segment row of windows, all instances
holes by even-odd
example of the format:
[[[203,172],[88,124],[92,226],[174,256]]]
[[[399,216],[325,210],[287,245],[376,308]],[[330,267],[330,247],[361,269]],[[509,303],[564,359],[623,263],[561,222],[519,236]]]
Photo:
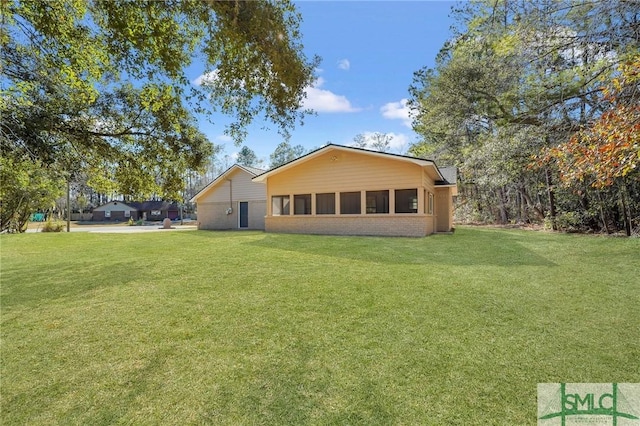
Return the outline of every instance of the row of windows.
[[[417,189],[407,189],[405,190],[395,190],[395,213],[418,213],[418,202]],[[389,213],[389,189],[379,191],[366,191],[366,214],[375,213],[380,214]],[[340,192],[340,214],[361,214],[362,210],[360,192]],[[316,215],[331,214],[336,214],[335,193],[320,193],[315,195],[316,199]],[[311,194],[303,194],[293,196],[293,215],[312,215]],[[290,196],[272,196],[272,215],[290,215]],[[426,208],[428,214],[433,214],[433,194],[429,193]]]

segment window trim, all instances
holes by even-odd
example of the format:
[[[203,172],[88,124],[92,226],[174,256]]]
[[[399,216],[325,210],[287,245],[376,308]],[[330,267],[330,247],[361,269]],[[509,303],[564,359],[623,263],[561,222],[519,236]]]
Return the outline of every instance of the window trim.
[[[400,214],[417,214],[419,210],[418,201],[418,188],[409,188],[405,189],[394,189],[394,200],[395,213]],[[413,191],[415,195],[411,196],[403,197],[398,197],[398,193],[406,192]],[[403,209],[401,203],[405,200],[410,204]]]
[[[374,191],[366,191],[365,197],[366,201],[366,214],[390,214],[390,197],[389,190],[376,190]],[[382,200],[382,205],[378,206],[379,196]],[[371,200],[373,200],[373,205],[369,205]],[[380,209],[383,211],[378,211]]]
[[[271,216],[289,216],[291,211],[290,206],[290,195],[272,195],[271,198]],[[279,207],[280,213],[275,213],[274,208],[274,202],[279,198]],[[287,200],[286,207],[284,201]]]

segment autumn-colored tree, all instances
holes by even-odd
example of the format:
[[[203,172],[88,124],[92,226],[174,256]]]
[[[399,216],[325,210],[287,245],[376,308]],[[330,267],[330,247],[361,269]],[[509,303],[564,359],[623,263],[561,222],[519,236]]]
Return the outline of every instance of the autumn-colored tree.
[[[436,59],[435,67],[416,71],[410,90],[409,106],[413,109],[413,127],[420,139],[409,148],[409,153],[429,158],[440,164],[456,164],[460,173],[456,221],[519,223],[542,222],[557,230],[586,230],[614,232],[625,222],[621,200],[629,201],[626,216],[638,222],[630,212],[640,211],[640,183],[637,179],[637,149],[630,138],[637,137],[638,85],[632,70],[625,78],[619,66],[640,52],[640,33],[637,28],[640,5],[637,1],[556,0],[552,1],[472,0],[455,6],[451,15],[456,19],[453,36],[443,47]],[[574,179],[572,185],[563,185],[557,162],[540,154],[543,148],[549,149],[570,142],[600,156],[591,162],[593,167],[601,167],[613,175],[613,182],[597,178],[588,167],[568,167],[564,170],[583,170],[584,179]],[[603,132],[616,149],[607,149],[599,132]],[[541,167],[528,167],[532,156],[538,155]],[[596,138],[603,152],[589,150]],[[595,180],[607,186],[601,189],[591,185]],[[604,153],[612,154],[609,163]],[[579,161],[572,155],[567,161]]]
[[[599,119],[577,132],[566,142],[542,151],[542,155],[537,158],[537,166],[554,160],[559,170],[561,183],[568,187],[579,183],[586,183],[593,188],[602,189],[618,186],[621,209],[625,220],[625,230],[629,236],[631,229],[627,183],[640,180],[640,92],[640,54],[619,65],[619,73],[603,90],[606,109]]]
[[[638,89],[640,82],[640,54],[633,59],[620,66],[620,75],[612,80],[603,90],[608,107],[598,120],[575,134],[567,142],[543,151],[542,161],[555,160],[559,168],[561,181],[567,185],[572,185],[577,181],[586,182],[593,187],[601,189],[613,185],[618,179],[633,178],[637,179],[640,171],[640,95]]]

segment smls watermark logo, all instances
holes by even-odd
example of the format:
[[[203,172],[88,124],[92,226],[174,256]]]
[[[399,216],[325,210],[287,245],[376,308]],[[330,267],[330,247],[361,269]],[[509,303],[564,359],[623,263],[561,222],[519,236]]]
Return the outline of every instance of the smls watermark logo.
[[[544,383],[538,385],[537,391],[538,399],[538,426],[571,426],[575,425],[604,426],[624,426],[629,425],[640,426],[640,384],[636,383]]]

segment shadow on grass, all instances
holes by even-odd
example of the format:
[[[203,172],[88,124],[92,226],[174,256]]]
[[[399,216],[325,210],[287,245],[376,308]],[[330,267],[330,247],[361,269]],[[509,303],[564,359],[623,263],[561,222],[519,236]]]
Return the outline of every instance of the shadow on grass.
[[[432,264],[458,266],[497,266],[501,267],[520,266],[541,266],[548,267],[557,266],[554,262],[525,247],[521,242],[526,237],[499,231],[489,232],[470,230],[463,230],[451,235],[436,235],[422,238],[333,236],[318,235],[266,234],[260,239],[245,242],[257,249],[282,250],[306,254],[386,264]]]
[[[134,280],[139,280],[144,273],[137,263],[133,261],[114,261],[106,264],[102,263],[98,265],[92,262],[59,264],[50,264],[43,267],[40,271],[34,272],[32,266],[3,269],[3,281],[10,284],[3,285],[1,296],[3,309],[9,309],[19,306],[27,306],[34,307],[57,299],[66,298],[73,299],[83,294],[109,287],[125,285]]]

